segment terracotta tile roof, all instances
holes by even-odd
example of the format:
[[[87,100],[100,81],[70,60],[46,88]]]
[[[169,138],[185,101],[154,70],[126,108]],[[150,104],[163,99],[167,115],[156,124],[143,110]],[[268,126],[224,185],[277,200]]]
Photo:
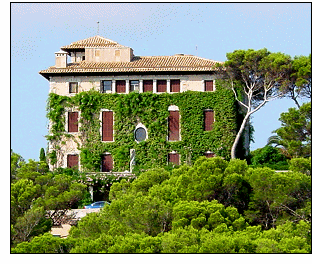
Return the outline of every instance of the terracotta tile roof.
[[[71,63],[65,68],[57,68],[53,66],[45,70],[38,72],[43,75],[55,74],[64,73],[87,73],[130,72],[148,72],[179,71],[212,71],[215,64],[219,62],[207,59],[206,59],[191,55],[176,55],[172,56],[136,56],[129,62],[88,62],[84,61],[77,63]]]
[[[96,36],[92,37],[74,42],[68,45],[61,47],[61,49],[66,51],[78,49],[83,49],[87,47],[93,47],[91,48],[98,47],[126,47],[121,45],[116,42],[106,38],[99,36]]]

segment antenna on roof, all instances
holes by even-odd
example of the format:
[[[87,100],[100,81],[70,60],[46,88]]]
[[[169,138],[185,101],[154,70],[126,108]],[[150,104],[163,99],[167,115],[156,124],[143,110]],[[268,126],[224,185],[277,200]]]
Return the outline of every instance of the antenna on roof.
[[[197,44],[195,47],[195,56],[197,56]]]
[[[98,27],[97,31],[97,35],[99,35],[99,23],[101,22],[97,21]]]

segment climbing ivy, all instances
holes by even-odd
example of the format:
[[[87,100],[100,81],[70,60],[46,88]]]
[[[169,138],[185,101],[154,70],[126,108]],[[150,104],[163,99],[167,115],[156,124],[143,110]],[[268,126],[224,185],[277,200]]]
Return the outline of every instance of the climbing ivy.
[[[216,83],[216,92],[204,92],[188,91],[181,93],[165,93],[159,94],[134,92],[127,94],[104,94],[94,90],[79,93],[72,97],[62,96],[53,93],[49,95],[47,111],[47,116],[52,122],[51,133],[47,138],[52,142],[60,141],[63,135],[67,135],[65,131],[65,109],[75,107],[80,111],[80,139],[82,144],[78,146],[80,150],[80,161],[85,171],[100,171],[101,154],[108,152],[112,154],[114,161],[114,171],[121,171],[129,170],[130,154],[130,149],[136,149],[136,161],[135,170],[140,171],[150,168],[167,166],[167,154],[172,151],[178,151],[181,163],[191,163],[208,150],[226,159],[230,159],[230,149],[236,133],[238,112],[236,102],[231,91],[225,88],[225,82],[219,79]],[[101,141],[100,130],[100,109],[111,109],[114,113],[114,142],[105,143]],[[168,125],[167,121],[169,114],[168,108],[171,104],[178,106],[180,113],[181,141],[173,142],[167,142]],[[203,131],[204,109],[213,109],[215,114],[214,128],[210,131]],[[138,143],[134,139],[134,132],[136,125],[140,122],[146,126],[148,133],[148,140]]]

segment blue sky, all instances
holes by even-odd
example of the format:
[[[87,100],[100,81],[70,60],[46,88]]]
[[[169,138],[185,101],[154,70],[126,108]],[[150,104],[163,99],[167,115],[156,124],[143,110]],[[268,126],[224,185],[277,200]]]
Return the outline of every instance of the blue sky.
[[[37,72],[55,64],[54,52],[59,51],[61,46],[98,34],[97,21],[100,22],[99,35],[113,40],[123,45],[132,47],[135,55],[173,55],[178,53],[191,54],[210,59],[221,61],[226,61],[226,53],[239,49],[260,49],[265,47],[272,52],[282,52],[292,56],[301,55],[308,55],[311,51],[311,5],[306,3],[156,3],[11,3],[11,148],[26,159],[39,159],[39,152],[41,147],[46,148],[47,144],[44,136],[47,135],[46,102],[50,83]],[[264,146],[272,131],[280,126],[278,119],[281,112],[287,111],[289,107],[296,107],[292,101],[285,99],[281,99],[269,103],[253,115],[252,121],[255,128],[255,142],[251,146],[251,150]]]

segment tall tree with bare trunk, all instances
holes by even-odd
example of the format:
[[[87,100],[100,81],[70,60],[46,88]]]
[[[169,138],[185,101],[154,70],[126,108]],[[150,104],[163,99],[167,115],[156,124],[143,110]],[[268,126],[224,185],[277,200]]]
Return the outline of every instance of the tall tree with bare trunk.
[[[271,53],[265,48],[258,50],[249,49],[247,50],[236,50],[231,53],[227,53],[227,60],[223,65],[219,65],[218,69],[222,76],[230,80],[230,86],[239,105],[241,106],[244,116],[231,149],[231,157],[232,159],[236,158],[236,150],[239,142],[249,122],[250,116],[260,109],[267,103],[277,98],[281,98],[285,95],[287,85],[289,85],[289,78],[292,68],[292,60],[290,56],[279,52],[277,53]]]

